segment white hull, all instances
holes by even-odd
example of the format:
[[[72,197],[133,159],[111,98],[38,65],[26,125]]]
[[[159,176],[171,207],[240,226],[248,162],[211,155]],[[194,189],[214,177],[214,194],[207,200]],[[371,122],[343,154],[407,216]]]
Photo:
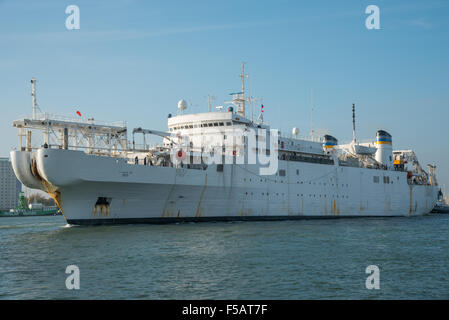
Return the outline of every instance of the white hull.
[[[436,204],[438,187],[427,185],[408,185],[406,172],[289,161],[279,161],[279,169],[285,169],[287,174],[283,177],[277,176],[259,176],[257,165],[224,165],[224,172],[217,172],[217,165],[211,165],[205,170],[127,164],[125,159],[91,155],[78,151],[41,148],[33,154],[25,151],[12,151],[11,158],[17,177],[26,185],[34,188],[38,187],[55,195],[68,223],[83,224],[148,222],[160,223],[165,222],[215,220],[239,220],[294,219],[308,217],[360,217],[383,216],[414,216],[429,213]],[[109,207],[95,206],[99,197],[111,198]],[[38,178],[32,173],[30,157],[35,157]],[[380,183],[374,183],[372,176],[380,176]],[[383,175],[389,176],[390,183],[383,183]]]

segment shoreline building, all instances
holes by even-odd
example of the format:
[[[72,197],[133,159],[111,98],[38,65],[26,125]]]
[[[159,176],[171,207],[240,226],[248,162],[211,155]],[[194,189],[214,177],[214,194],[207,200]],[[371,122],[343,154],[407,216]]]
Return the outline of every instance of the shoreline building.
[[[17,178],[14,172],[9,158],[0,158],[0,210],[8,210],[16,208],[18,204],[18,200],[19,194],[22,188],[22,184],[20,182]]]

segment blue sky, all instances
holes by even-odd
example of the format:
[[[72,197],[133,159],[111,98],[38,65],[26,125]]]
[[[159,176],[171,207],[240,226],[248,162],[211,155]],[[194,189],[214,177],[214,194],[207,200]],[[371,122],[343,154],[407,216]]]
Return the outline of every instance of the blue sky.
[[[310,91],[314,91],[315,108],[314,117],[315,128],[325,128],[342,142],[348,141],[352,138],[351,105],[356,102],[358,135],[361,140],[373,138],[379,128],[392,133],[395,149],[414,148],[423,165],[435,162],[440,183],[449,193],[449,80],[449,1],[423,1],[398,0],[380,1],[140,1],[127,0],[107,1],[22,1],[0,0],[0,93],[1,123],[0,156],[7,156],[18,140],[11,121],[31,112],[30,77],[38,78],[38,101],[42,110],[76,116],[76,110],[96,119],[107,121],[126,120],[131,128],[139,126],[164,130],[168,113],[176,113],[177,100],[183,98],[190,102],[190,112],[207,111],[207,94],[217,96],[216,104],[221,104],[240,87],[239,77],[241,61],[247,61],[248,83],[251,94],[263,98],[265,121],[287,133],[296,125],[304,135],[311,130]],[[81,29],[69,31],[65,27],[65,8],[72,4],[80,7]],[[365,8],[372,3],[380,8],[380,30],[365,29]]]

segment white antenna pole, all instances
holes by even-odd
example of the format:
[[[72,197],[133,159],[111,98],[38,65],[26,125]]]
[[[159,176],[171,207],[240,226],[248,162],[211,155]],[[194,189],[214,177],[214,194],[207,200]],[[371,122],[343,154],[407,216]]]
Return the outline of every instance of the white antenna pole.
[[[245,62],[242,62],[241,82],[241,96],[242,94],[241,101],[241,108],[240,112],[241,116],[245,117],[245,75],[244,70],[245,66]]]
[[[33,120],[36,120],[37,118],[37,108],[36,91],[36,79],[33,77],[31,80],[32,88],[31,97],[32,95],[33,113]]]
[[[314,136],[314,120],[313,116],[314,110],[314,96],[313,87],[311,90],[311,133],[312,139]]]
[[[210,95],[208,95],[208,111],[211,112],[211,106]]]
[[[253,98],[254,96],[254,89],[252,84],[252,79],[248,74],[249,82],[249,94],[251,98],[250,102],[251,108],[251,122],[254,122],[254,102],[257,100]]]
[[[354,102],[352,106],[352,110],[353,126],[353,141],[355,145],[356,142],[356,135],[355,118],[355,106]]]

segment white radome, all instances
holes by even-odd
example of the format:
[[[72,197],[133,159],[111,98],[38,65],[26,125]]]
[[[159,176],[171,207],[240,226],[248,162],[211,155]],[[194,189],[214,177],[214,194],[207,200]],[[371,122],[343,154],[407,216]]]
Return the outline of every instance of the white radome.
[[[178,101],[178,109],[182,111],[186,110],[187,108],[187,101],[183,99],[182,99]]]

